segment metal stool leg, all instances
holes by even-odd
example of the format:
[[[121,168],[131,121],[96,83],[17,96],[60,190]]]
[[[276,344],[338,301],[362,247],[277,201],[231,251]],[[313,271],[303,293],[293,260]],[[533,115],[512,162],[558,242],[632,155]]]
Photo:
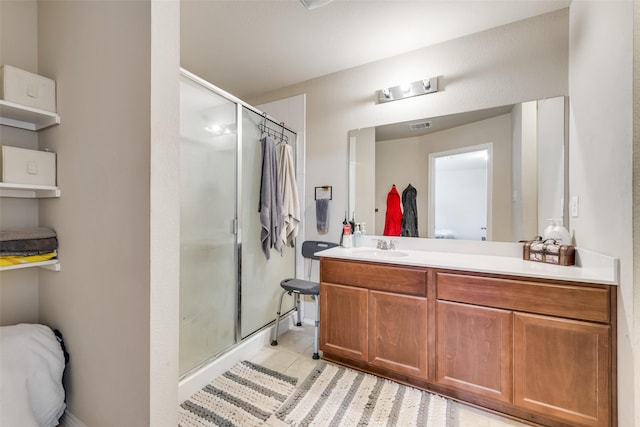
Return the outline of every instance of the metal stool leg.
[[[278,335],[278,330],[280,321],[281,313],[281,309],[283,298],[287,292],[286,290],[281,293],[281,295],[279,301],[279,306],[277,311],[277,315],[275,327],[274,334],[273,338],[270,345],[274,346],[278,345],[277,341]]]
[[[296,326],[302,326],[301,319],[301,306],[300,301],[301,297],[299,293],[295,291],[295,300],[296,320]]]
[[[319,316],[320,314],[319,295],[314,295],[315,302],[316,308],[316,316],[314,332],[314,352],[312,357],[315,361],[320,358],[319,353]]]

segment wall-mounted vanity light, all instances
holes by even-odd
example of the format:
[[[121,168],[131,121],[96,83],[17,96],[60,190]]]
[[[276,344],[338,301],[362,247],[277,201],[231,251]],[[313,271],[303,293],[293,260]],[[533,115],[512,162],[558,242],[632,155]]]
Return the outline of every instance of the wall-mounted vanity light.
[[[377,91],[378,97],[378,103],[383,103],[431,93],[438,91],[438,79],[436,76],[431,78],[417,81],[383,89]]]

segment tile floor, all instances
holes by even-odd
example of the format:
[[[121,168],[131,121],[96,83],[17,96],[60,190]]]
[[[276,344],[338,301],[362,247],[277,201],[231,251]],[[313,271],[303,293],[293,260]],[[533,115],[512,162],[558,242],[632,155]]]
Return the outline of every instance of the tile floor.
[[[266,346],[249,361],[297,378],[300,385],[318,362],[312,359],[313,349],[313,327],[304,325],[300,327],[294,327],[283,334],[279,337],[277,346]],[[457,426],[462,427],[504,427],[527,426],[521,423],[454,402],[454,410]],[[267,427],[282,427],[289,426],[273,416],[265,422]]]

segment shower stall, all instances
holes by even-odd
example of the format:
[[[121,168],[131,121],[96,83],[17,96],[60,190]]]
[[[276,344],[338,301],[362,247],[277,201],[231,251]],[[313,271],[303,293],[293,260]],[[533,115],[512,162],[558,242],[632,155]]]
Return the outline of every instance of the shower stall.
[[[295,249],[286,246],[281,254],[273,250],[268,261],[261,249],[261,229],[258,210],[262,162],[261,129],[265,124],[274,135],[284,140],[296,150],[296,134],[272,118],[183,69],[180,84],[180,188],[181,208],[179,370],[182,377],[215,359],[275,320],[281,279],[295,276]],[[289,301],[283,312],[292,309],[293,303]]]

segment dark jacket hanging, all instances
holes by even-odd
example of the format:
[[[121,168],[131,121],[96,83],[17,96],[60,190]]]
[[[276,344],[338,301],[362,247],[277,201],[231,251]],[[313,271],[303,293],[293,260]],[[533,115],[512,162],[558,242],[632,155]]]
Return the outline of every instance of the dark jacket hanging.
[[[410,184],[402,191],[402,206],[403,210],[402,221],[402,236],[413,237],[418,237],[417,208],[416,202],[417,190]]]
[[[387,199],[387,204],[385,220],[385,225],[383,235],[386,236],[400,236],[401,234],[402,213],[400,203],[400,196],[394,184],[388,194]]]

